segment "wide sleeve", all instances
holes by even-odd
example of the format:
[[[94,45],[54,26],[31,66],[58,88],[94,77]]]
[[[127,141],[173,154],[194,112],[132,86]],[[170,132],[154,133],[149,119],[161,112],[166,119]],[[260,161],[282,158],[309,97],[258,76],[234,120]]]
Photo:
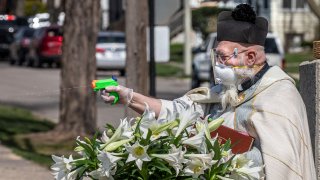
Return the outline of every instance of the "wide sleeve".
[[[193,110],[199,112],[202,117],[204,113],[203,111],[203,107],[204,105],[200,103],[197,103],[193,101],[187,96],[185,95],[172,101],[166,100],[161,99],[161,110],[159,114],[158,119],[164,119],[166,118],[168,113],[172,113],[171,114],[175,113],[179,113],[186,110],[186,109],[190,108]]]

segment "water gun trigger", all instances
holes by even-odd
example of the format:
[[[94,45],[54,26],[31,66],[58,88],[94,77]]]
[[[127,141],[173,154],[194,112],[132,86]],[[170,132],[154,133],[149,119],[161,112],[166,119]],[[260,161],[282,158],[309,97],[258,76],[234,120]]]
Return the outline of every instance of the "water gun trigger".
[[[99,80],[93,80],[91,84],[92,89],[96,92],[97,91],[101,91],[105,89],[107,87],[114,86],[118,86],[118,84],[117,80],[115,76],[112,76],[112,78]],[[117,92],[109,92],[109,93],[110,96],[114,96],[115,98],[112,104],[116,104],[119,100],[119,96]]]

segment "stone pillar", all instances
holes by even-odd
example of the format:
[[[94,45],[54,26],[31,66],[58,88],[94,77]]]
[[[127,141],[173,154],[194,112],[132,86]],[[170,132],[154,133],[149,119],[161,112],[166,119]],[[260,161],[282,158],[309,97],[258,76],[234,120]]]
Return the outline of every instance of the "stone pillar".
[[[318,179],[320,179],[320,59],[309,62],[310,61],[306,61],[300,64],[299,70],[300,76],[300,92],[304,102],[306,106],[307,113],[309,126],[311,140],[316,169]]]

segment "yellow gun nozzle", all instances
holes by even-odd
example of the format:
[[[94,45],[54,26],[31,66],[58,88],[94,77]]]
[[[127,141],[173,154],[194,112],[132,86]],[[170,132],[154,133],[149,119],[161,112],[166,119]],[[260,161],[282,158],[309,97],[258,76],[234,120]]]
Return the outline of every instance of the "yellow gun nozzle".
[[[93,80],[91,86],[93,90],[96,86],[96,81],[98,80]]]

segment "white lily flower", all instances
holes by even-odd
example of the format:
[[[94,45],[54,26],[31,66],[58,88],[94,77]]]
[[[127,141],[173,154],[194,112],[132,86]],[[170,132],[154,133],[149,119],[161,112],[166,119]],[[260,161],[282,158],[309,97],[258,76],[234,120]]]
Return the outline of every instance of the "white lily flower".
[[[51,170],[53,170],[53,174],[55,179],[60,180],[68,180],[76,177],[76,174],[71,172],[71,171],[73,167],[71,163],[73,162],[73,159],[71,154],[68,159],[63,156],[59,157],[54,155],[52,155],[52,158],[54,161],[56,163],[51,166]]]
[[[209,168],[201,159],[197,158],[192,158],[187,162],[187,166],[184,168],[183,172],[184,170],[185,175],[190,175],[194,178],[198,178],[198,176],[204,174],[204,171]]]
[[[106,152],[102,152],[96,157],[100,160],[101,164],[101,165],[97,170],[90,172],[90,176],[91,175],[95,178],[100,179],[104,177],[108,178],[109,179],[113,179],[112,177],[115,173],[117,169],[117,162],[122,159],[119,157],[115,156],[110,153]]]
[[[263,176],[263,167],[252,167],[253,163],[253,161],[246,158],[245,155],[241,154],[237,154],[232,161],[231,166],[232,172],[230,177],[236,179],[259,179]]]
[[[197,120],[200,116],[200,113],[195,111],[194,112],[192,108],[188,108],[188,109],[179,115],[179,121],[180,119],[179,125],[177,131],[175,135],[175,137],[178,137],[181,133],[183,131],[189,126],[193,123],[197,121]]]
[[[151,141],[153,141],[159,138],[164,136],[168,136],[168,133],[166,131],[162,131],[162,132],[158,134],[156,133],[152,133],[151,137],[150,138]]]
[[[144,112],[140,121],[140,127],[139,127],[142,132],[142,137],[145,139],[148,133],[148,129],[153,130],[154,130],[158,127],[158,123],[155,117],[155,112],[149,109],[149,107],[147,103],[145,103],[146,107]]]
[[[139,169],[141,170],[142,168],[143,161],[151,161],[151,159],[147,153],[148,146],[142,146],[137,142],[131,146],[126,146],[126,150],[130,153],[129,154],[128,158],[126,162],[136,161],[135,162],[136,164]]]
[[[152,134],[150,140],[155,140],[163,136],[167,136],[169,134],[164,130],[168,129],[171,124],[172,123],[168,123],[168,119],[162,119],[156,120],[155,116],[155,112],[149,109],[149,107],[147,103],[145,103],[146,107],[141,119],[140,125],[140,129],[142,132],[142,136],[145,140],[146,139],[148,132],[149,128],[151,130]],[[170,118],[172,118],[171,116],[170,114]],[[167,126],[162,126],[165,125]]]
[[[210,115],[207,115],[203,121],[197,121],[196,124],[196,129],[198,133],[202,131],[204,131],[205,134],[208,139],[210,140],[211,138],[208,126],[208,119]]]
[[[227,150],[229,151],[222,151],[221,154],[222,158],[220,159],[219,164],[225,163],[235,154],[233,154],[231,149]]]
[[[123,119],[120,119],[120,124],[110,139],[104,137],[104,140],[106,140],[106,143],[102,146],[105,146],[115,141],[121,140],[123,139],[127,139],[131,137],[132,137],[133,132],[130,125],[129,124],[127,120],[127,118]]]
[[[173,145],[170,146],[173,147],[169,150],[169,154],[152,154],[153,157],[161,158],[162,159],[169,163],[170,166],[174,168],[176,172],[176,176],[178,176],[180,169],[181,171],[183,167],[182,163],[184,163],[188,161],[185,159],[184,158],[185,151],[182,151],[182,147],[177,148]]]
[[[201,132],[196,135],[192,137],[182,141],[182,144],[188,145],[197,149],[199,153],[200,152],[203,153],[207,153],[208,150],[207,149],[205,134],[203,130]]]
[[[104,131],[101,137],[101,142],[106,143],[111,139],[106,135],[106,131]]]
[[[196,158],[202,161],[207,167],[211,168],[211,166],[217,162],[217,160],[213,160],[214,154],[213,150],[212,152],[211,152],[207,154],[185,154],[184,156],[190,159],[192,159]]]

